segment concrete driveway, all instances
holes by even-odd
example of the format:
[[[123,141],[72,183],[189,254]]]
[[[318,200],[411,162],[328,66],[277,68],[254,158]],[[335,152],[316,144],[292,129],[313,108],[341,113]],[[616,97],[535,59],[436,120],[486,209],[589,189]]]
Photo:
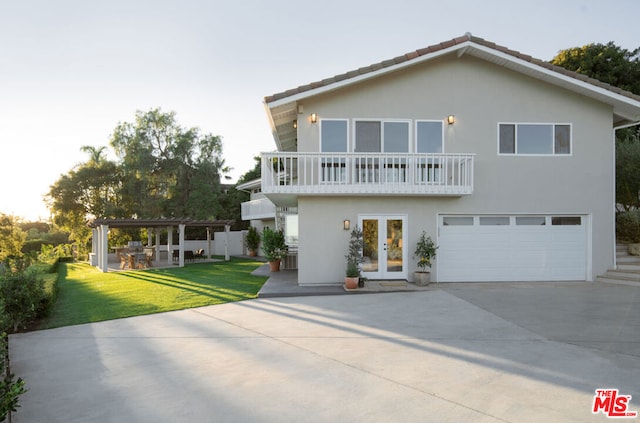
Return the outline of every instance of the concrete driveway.
[[[13,372],[25,379],[30,391],[21,397],[21,407],[14,415],[13,422],[371,422],[480,421],[484,422],[607,421],[603,413],[592,414],[594,391],[600,388],[618,388],[621,395],[633,395],[627,411],[640,411],[640,288],[590,283],[546,284],[484,284],[442,285],[429,291],[359,295],[270,298],[15,335],[9,338]]]

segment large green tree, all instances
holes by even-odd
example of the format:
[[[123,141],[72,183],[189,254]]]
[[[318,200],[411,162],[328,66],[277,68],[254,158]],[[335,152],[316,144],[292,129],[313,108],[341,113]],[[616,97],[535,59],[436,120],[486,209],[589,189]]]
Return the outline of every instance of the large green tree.
[[[640,95],[640,48],[631,51],[615,45],[612,41],[606,44],[590,44],[580,47],[575,47],[562,50],[552,59],[551,63],[582,74],[631,92]]]
[[[137,111],[134,123],[120,123],[114,131],[110,143],[119,159],[120,181],[121,185],[120,190],[123,207],[127,214],[142,217],[187,217],[201,219],[217,217],[221,210],[219,202],[221,179],[229,170],[222,157],[222,142],[220,137],[209,134],[202,134],[198,128],[184,128],[177,123],[174,112],[164,113],[158,108],[145,113]]]

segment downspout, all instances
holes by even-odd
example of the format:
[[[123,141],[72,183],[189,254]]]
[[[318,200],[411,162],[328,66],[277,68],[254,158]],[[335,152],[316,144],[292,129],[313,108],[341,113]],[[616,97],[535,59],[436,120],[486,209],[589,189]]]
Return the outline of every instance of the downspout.
[[[616,131],[618,130],[640,125],[640,121],[634,122],[618,126],[614,126],[613,131],[614,154],[613,157],[613,195],[614,199],[613,201],[614,207],[613,214],[614,212],[613,227],[614,240],[613,247],[613,269],[617,269],[617,253],[616,220],[617,205],[616,198]]]

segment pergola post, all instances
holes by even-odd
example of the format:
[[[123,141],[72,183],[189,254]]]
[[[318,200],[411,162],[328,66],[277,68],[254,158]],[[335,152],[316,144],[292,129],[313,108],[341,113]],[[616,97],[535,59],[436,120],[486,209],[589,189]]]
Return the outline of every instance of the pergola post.
[[[207,250],[206,254],[207,258],[210,258],[212,256],[211,239],[211,228],[209,227],[206,228],[207,234]]]
[[[225,247],[225,261],[229,261],[230,259],[229,251],[230,233],[230,225],[226,224],[228,225],[225,225],[225,239],[224,243]]]
[[[168,265],[171,265],[172,263],[173,258],[172,253],[173,231],[173,226],[169,226],[167,227],[168,237],[167,246],[168,258],[168,262],[167,260]]]
[[[109,225],[99,225],[99,240],[100,240],[98,248],[99,250],[99,258],[98,263],[99,267],[102,272],[108,272],[108,235]]]
[[[155,229],[155,260],[156,266],[159,265],[160,261],[160,228],[158,227],[156,228]]]
[[[185,230],[185,224],[181,223],[180,223],[178,227],[179,229],[179,267],[184,267],[184,252]]]

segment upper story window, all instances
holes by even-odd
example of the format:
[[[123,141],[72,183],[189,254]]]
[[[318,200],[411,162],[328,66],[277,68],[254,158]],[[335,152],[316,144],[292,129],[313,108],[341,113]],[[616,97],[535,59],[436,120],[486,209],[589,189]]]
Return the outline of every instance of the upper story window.
[[[444,138],[443,121],[416,121],[416,153],[444,153],[443,142]]]
[[[325,152],[348,152],[348,121],[344,120],[324,119],[320,121],[320,151]]]
[[[536,124],[528,123],[524,124],[508,123],[501,123],[499,126],[499,154],[504,155],[571,155],[571,125],[567,124]]]
[[[409,151],[409,121],[391,121],[369,120],[355,120],[355,139],[354,152],[377,152],[400,153]]]

